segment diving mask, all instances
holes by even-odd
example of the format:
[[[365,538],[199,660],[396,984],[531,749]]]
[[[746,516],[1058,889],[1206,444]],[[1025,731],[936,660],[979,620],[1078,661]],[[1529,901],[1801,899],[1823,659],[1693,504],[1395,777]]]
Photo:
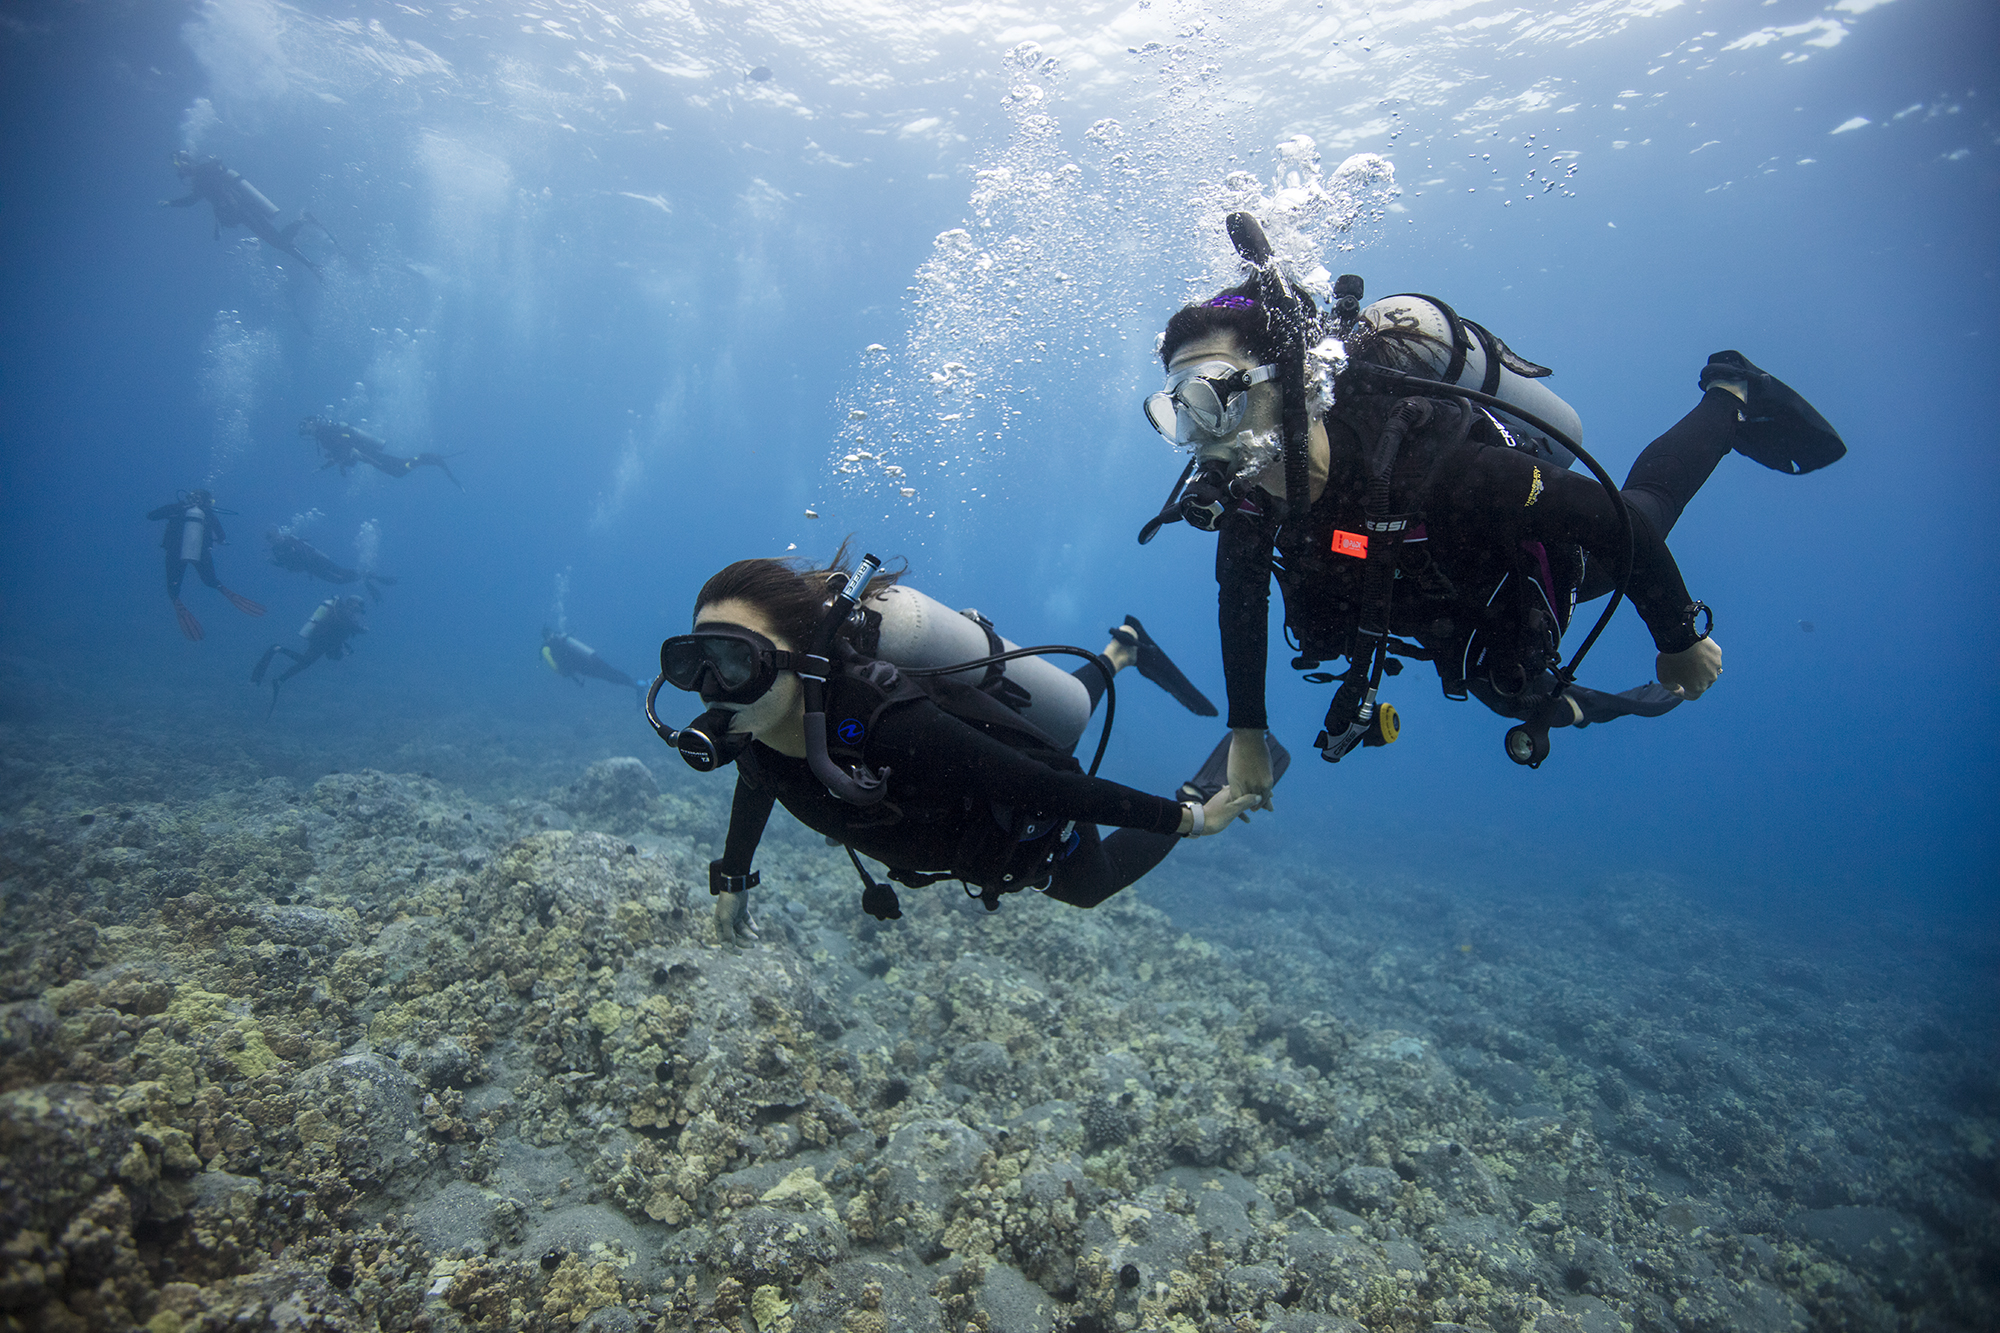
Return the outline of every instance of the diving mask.
[[[1220,359],[1197,362],[1170,373],[1166,389],[1147,396],[1142,406],[1149,423],[1166,439],[1181,446],[1195,447],[1214,439],[1232,437],[1243,425],[1249,403],[1249,390],[1258,384],[1276,379],[1280,370],[1274,363],[1243,369]]]
[[[661,678],[678,689],[699,693],[706,703],[750,704],[763,696],[771,687],[780,671],[794,668],[795,660],[803,655],[778,649],[769,639],[743,627],[717,622],[697,626],[694,633],[667,638],[660,647]]]

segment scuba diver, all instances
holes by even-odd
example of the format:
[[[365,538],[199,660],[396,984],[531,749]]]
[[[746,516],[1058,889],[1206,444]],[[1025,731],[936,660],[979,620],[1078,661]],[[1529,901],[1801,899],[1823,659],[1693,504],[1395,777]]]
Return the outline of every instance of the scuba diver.
[[[275,656],[282,653],[294,663],[271,681],[272,697],[270,708],[274,710],[280,686],[320,659],[339,660],[353,651],[348,641],[355,635],[367,632],[361,620],[366,608],[361,596],[349,594],[326,598],[297,633],[305,646],[303,652],[278,643],[268,647],[251,672],[251,684],[262,684]]]
[[[1506,735],[1509,757],[1532,768],[1548,756],[1548,729],[1661,714],[1704,693],[1722,672],[1710,611],[1691,597],[1665,540],[1688,502],[1731,450],[1791,475],[1826,467],[1846,453],[1838,434],[1801,396],[1733,350],[1716,353],[1699,374],[1700,403],[1640,454],[1621,489],[1582,448],[1577,414],[1539,382],[1547,373],[1435,298],[1403,294],[1361,308],[1362,279],[1341,276],[1327,312],[1285,277],[1254,217],[1230,215],[1230,235],[1253,273],[1244,283],[1176,312],[1160,340],[1168,387],[1145,401],[1146,417],[1163,436],[1195,453],[1164,509],[1139,534],[1142,544],[1173,520],[1216,532],[1221,644],[1233,740],[1227,772],[1232,788],[1267,800],[1272,780],[1263,750],[1269,585],[1276,575],[1299,668],[1312,683],[1340,683],[1316,744],[1325,760],[1396,740],[1398,718],[1378,694],[1382,675],[1400,672],[1398,657],[1432,662],[1450,699],[1473,697],[1519,724]],[[1575,685],[1575,669],[1624,596],[1631,598],[1655,640],[1657,681],[1614,695]],[[1609,593],[1612,599],[1573,659],[1563,664],[1560,641],[1574,605]],[[1343,674],[1318,671],[1323,661],[1346,657]],[[1598,480],[1566,470],[1581,459]]]
[[[203,640],[204,632],[198,620],[180,599],[179,594],[187,567],[192,566],[206,585],[216,589],[240,611],[256,618],[267,614],[264,606],[225,587],[219,580],[212,559],[212,546],[227,543],[218,515],[225,512],[216,508],[210,491],[199,489],[178,494],[174,501],[150,511],[146,516],[150,521],[167,520],[162,541],[165,558],[166,590],[184,636],[193,641]]]
[[[589,645],[564,632],[543,627],[544,641],[540,654],[550,670],[564,677],[573,679],[579,688],[584,688],[584,677],[592,677],[634,690],[642,707],[645,700],[645,688],[640,682],[609,664]]]
[[[190,192],[183,197],[161,201],[163,206],[189,207],[207,199],[214,213],[214,235],[218,240],[224,227],[243,226],[268,245],[297,259],[323,281],[322,269],[295,246],[298,232],[308,222],[332,239],[330,232],[309,212],[302,211],[298,219],[280,228],[276,222],[280,210],[247,180],[213,156],[198,158],[184,149],[173,154],[172,162],[179,175],[187,182]]]
[[[418,466],[437,466],[462,492],[463,486],[447,466],[446,459],[457,455],[422,453],[408,459],[386,453],[387,443],[348,424],[317,416],[307,416],[300,425],[299,434],[316,441],[325,459],[322,467],[337,467],[345,477],[357,463],[365,463],[392,477],[405,477]]]
[[[397,581],[394,577],[370,571],[365,572],[339,566],[332,558],[298,537],[276,528],[266,530],[265,539],[271,545],[272,563],[283,569],[301,573],[337,585],[345,585],[360,582],[365,584],[373,600],[381,601],[381,586],[394,586]]]
[[[804,569],[778,559],[738,560],[707,581],[696,600],[693,632],[666,639],[647,703],[650,724],[700,772],[736,762],[738,774],[724,853],[709,866],[719,936],[748,932],[747,891],[760,883],[753,858],[774,804],[846,849],[863,882],[862,908],[881,921],[901,917],[897,894],[862,868],[858,853],[884,862],[893,881],[913,888],[956,878],[991,911],[1003,895],[1031,887],[1074,907],[1093,907],[1153,869],[1183,837],[1213,835],[1255,803],[1224,783],[1227,739],[1174,798],[1155,796],[1094,776],[1116,705],[1110,679],[1125,666],[1179,678],[1163,651],[1130,618],[1101,654],[1069,647],[1016,649],[973,612],[954,612],[896,580],[869,555],[852,575],[843,572],[845,545],[827,569]],[[699,694],[707,712],[679,731],[659,722],[653,700],[664,683]],[[1107,694],[1106,728],[1088,773],[1070,755],[1090,718]],[[1051,651],[1087,659],[1074,676],[1040,657]],[[1100,839],[1098,823],[1119,829]]]

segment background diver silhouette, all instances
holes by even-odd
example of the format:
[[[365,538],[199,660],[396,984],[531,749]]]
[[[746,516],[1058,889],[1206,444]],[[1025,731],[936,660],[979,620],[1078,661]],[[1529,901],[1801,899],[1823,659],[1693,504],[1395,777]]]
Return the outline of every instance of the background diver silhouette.
[[[161,201],[163,206],[190,207],[204,200],[210,202],[214,217],[214,235],[218,240],[224,227],[243,226],[267,245],[300,261],[318,278],[324,279],[321,267],[298,250],[295,239],[303,225],[310,223],[333,241],[331,234],[310,212],[302,211],[298,219],[281,227],[277,223],[279,209],[247,180],[213,156],[197,158],[185,149],[172,155],[173,166],[190,187],[188,195]]]
[[[223,586],[213,566],[212,547],[227,541],[210,492],[198,489],[180,494],[176,499],[149,512],[146,517],[153,521],[166,520],[163,540],[166,589],[183,635],[194,642],[205,637],[199,621],[178,597],[187,567],[193,566],[204,583],[222,593],[239,611],[258,618],[266,614],[264,606]]]
[[[303,652],[278,643],[268,647],[253,669],[250,679],[253,684],[262,684],[275,656],[281,653],[292,659],[293,665],[271,681],[272,697],[270,709],[274,709],[280,686],[320,659],[339,660],[351,651],[348,640],[367,630],[360,621],[366,606],[360,596],[347,594],[325,599],[297,633],[306,645]]]
[[[541,655],[548,667],[559,675],[574,680],[579,688],[583,687],[585,677],[593,677],[616,685],[633,689],[642,707],[645,699],[645,685],[608,663],[589,645],[565,632],[544,627],[544,639]]]
[[[381,601],[381,586],[394,586],[397,581],[394,577],[372,571],[361,571],[341,566],[330,557],[295,535],[270,527],[265,534],[266,541],[270,544],[273,564],[290,571],[303,573],[336,585],[344,585],[360,582],[365,584],[373,600]]]
[[[419,466],[436,466],[462,491],[463,486],[447,466],[446,459],[457,455],[422,453],[406,458],[388,454],[386,442],[348,424],[315,415],[303,419],[299,429],[300,436],[315,439],[325,459],[323,466],[338,467],[344,477],[357,463],[365,463],[392,477],[403,477]]]

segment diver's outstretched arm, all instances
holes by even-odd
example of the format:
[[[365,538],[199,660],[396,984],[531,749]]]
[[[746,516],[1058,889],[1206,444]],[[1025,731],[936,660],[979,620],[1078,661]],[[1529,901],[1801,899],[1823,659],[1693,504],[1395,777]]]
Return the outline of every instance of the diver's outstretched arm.
[[[176,207],[189,207],[199,202],[202,196],[198,190],[183,197],[172,199],[161,200],[161,206]]]

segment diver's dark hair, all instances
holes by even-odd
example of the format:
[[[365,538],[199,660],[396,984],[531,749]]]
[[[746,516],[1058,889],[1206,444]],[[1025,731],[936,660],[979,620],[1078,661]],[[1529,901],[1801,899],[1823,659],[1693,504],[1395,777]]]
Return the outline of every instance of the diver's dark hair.
[[[1163,365],[1169,364],[1180,347],[1191,341],[1219,332],[1232,332],[1242,339],[1251,353],[1263,362],[1274,359],[1281,352],[1282,338],[1259,300],[1258,279],[1252,278],[1201,302],[1183,307],[1170,320],[1162,337],[1160,355]]]
[[[736,561],[710,578],[703,586],[696,600],[696,611],[724,600],[740,599],[761,610],[772,621],[772,628],[796,650],[808,649],[826,611],[828,577],[849,567],[852,538],[844,539],[825,567],[815,567],[798,560],[759,558]],[[906,566],[876,574],[862,594],[863,598],[883,592],[908,571]]]

